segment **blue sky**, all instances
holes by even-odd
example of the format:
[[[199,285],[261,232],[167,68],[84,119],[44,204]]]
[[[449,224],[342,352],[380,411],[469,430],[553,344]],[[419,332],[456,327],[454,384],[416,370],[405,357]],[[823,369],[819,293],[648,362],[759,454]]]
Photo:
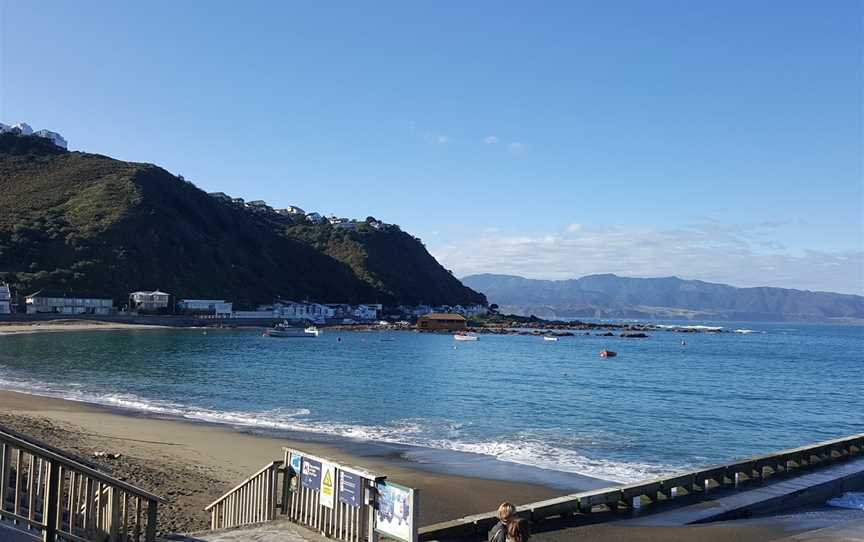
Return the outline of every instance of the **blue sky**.
[[[0,2],[0,123],[21,122],[62,132],[73,149],[159,164],[209,190],[348,217],[375,216],[420,236],[434,255],[460,276],[476,272],[514,273],[537,278],[568,278],[599,271],[638,276],[676,275],[744,286],[770,285],[864,293],[864,193],[862,187],[862,18],[863,2],[686,2],[682,1],[353,3],[225,2]]]

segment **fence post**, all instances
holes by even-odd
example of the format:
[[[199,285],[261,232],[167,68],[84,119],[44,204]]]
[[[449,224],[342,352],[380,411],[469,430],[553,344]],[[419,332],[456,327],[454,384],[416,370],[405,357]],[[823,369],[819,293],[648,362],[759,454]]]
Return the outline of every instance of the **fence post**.
[[[46,527],[43,536],[43,542],[56,542],[56,531],[58,519],[58,508],[59,492],[62,481],[59,475],[59,465],[55,460],[50,460],[48,476],[47,480],[48,490],[46,498],[44,511]]]
[[[377,506],[378,508],[377,489],[375,480],[368,480],[369,503],[368,526],[368,542],[378,542],[378,535],[375,529]]]
[[[154,500],[148,500],[147,520],[147,524],[145,532],[145,542],[154,542],[155,540],[158,502]]]

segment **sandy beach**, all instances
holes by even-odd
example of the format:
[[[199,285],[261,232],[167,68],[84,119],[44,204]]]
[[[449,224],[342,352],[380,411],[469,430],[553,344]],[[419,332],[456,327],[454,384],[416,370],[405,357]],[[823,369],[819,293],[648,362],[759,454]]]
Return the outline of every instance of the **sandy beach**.
[[[164,329],[165,326],[91,320],[65,319],[34,321],[0,321],[0,336],[7,335],[59,332],[88,331],[131,330],[152,329]]]
[[[264,464],[280,457],[282,446],[292,446],[305,451],[386,474],[394,481],[420,489],[424,496],[421,525],[494,509],[503,500],[524,503],[560,495],[565,492],[537,485],[511,483],[432,473],[411,468],[408,462],[395,457],[387,459],[352,456],[333,446],[246,434],[225,426],[125,415],[111,409],[70,401],[4,391],[0,391],[0,424],[66,450],[118,477],[167,498],[170,503],[160,511],[160,532],[188,532],[207,528],[207,517],[203,508]],[[121,453],[120,459],[110,460],[92,457],[97,450]]]
[[[567,492],[537,484],[513,483],[430,472],[398,456],[386,457],[349,453],[341,446],[248,434],[228,426],[146,417],[95,405],[0,390],[0,424],[70,452],[85,462],[128,482],[165,497],[170,503],[159,510],[159,532],[166,533],[199,531],[207,528],[207,516],[203,508],[264,464],[280,457],[282,446],[288,446],[388,475],[391,480],[422,490],[421,525],[492,510],[503,500],[521,504],[560,495]],[[812,528],[793,515],[781,520],[767,519],[759,522],[729,522],[700,526],[664,528],[625,527],[612,524],[569,526],[565,524],[544,526],[533,536],[536,541],[597,540],[681,541],[699,539],[705,542],[728,540],[755,542],[792,535]],[[117,460],[93,457],[98,450],[121,454]]]

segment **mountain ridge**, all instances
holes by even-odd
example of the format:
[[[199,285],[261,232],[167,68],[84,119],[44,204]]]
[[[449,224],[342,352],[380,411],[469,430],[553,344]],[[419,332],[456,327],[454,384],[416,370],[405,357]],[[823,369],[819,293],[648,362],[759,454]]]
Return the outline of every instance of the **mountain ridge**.
[[[463,277],[463,283],[485,294],[490,301],[515,314],[534,315],[545,317],[662,318],[681,319],[829,321],[833,319],[864,319],[864,297],[856,295],[761,286],[742,288],[707,281],[682,279],[676,276],[651,278],[623,277],[612,274],[588,275],[577,279],[555,280],[529,279],[513,275],[479,274]]]

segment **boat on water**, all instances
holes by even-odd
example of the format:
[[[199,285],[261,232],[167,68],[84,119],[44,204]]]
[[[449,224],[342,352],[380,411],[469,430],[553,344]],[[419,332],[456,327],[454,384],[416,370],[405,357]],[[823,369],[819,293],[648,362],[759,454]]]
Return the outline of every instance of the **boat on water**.
[[[606,350],[608,349],[602,349],[600,353],[600,357],[603,358],[617,357],[617,352]]]
[[[471,335],[463,332],[459,333],[456,333],[453,338],[458,341],[476,341],[480,338],[475,335]]]
[[[297,326],[293,326],[286,321],[275,325],[274,327],[265,329],[263,335],[271,337],[276,337],[285,338],[292,337],[299,338],[318,337],[321,333],[320,329],[315,326],[310,326],[305,328]]]
[[[559,340],[558,337],[552,336],[547,336],[549,335],[543,337],[544,342],[545,341],[557,341]]]

